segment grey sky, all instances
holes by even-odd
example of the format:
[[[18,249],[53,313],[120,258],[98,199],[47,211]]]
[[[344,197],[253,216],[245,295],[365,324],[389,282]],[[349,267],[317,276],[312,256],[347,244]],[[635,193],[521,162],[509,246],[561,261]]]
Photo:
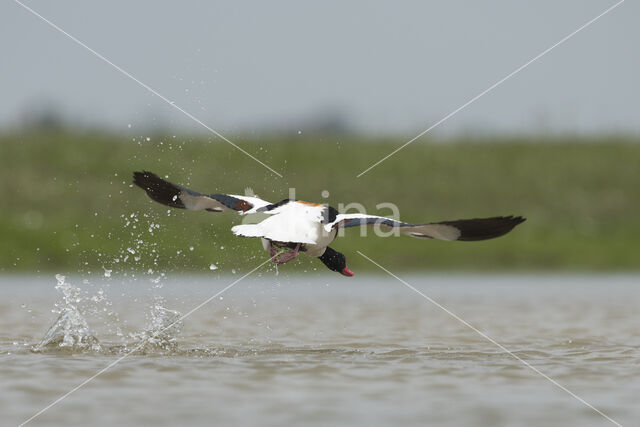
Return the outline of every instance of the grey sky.
[[[344,114],[355,129],[372,133],[416,134],[616,2],[614,1],[521,1],[321,2],[240,2],[72,1],[56,2],[25,0],[25,3],[222,133],[243,132],[275,127],[305,130],[311,118],[333,112]],[[435,133],[556,131],[576,133],[640,132],[637,101],[640,97],[639,73],[640,5],[630,0],[442,125]],[[57,108],[67,119],[123,130],[145,126],[151,121],[167,129],[202,131],[199,126],[11,1],[0,3],[0,46],[2,50],[0,126],[8,126],[24,117],[26,112],[45,104]]]

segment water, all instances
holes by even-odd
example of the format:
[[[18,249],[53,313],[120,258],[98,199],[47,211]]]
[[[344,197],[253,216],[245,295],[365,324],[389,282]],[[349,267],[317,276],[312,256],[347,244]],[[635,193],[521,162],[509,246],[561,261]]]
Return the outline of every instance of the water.
[[[72,352],[76,351],[89,350],[96,352],[102,349],[97,339],[93,334],[78,304],[83,301],[82,291],[81,289],[67,282],[65,277],[61,275],[56,275],[57,285],[54,287],[62,293],[62,302],[54,304],[56,308],[51,312],[59,314],[58,318],[45,334],[43,339],[34,347],[34,351],[41,351],[66,349]],[[92,300],[97,301],[97,297]]]
[[[175,274],[162,281],[124,279],[113,274],[105,278],[0,276],[0,411],[3,426],[19,424],[93,374],[131,351],[129,356],[73,394],[32,421],[30,425],[391,425],[494,426],[565,425],[602,426],[610,423],[394,279],[382,276],[346,278],[326,274],[301,277],[268,274],[246,279],[181,321],[180,317],[239,277],[185,277]],[[640,278],[631,276],[405,276],[406,280],[625,426],[640,424]]]

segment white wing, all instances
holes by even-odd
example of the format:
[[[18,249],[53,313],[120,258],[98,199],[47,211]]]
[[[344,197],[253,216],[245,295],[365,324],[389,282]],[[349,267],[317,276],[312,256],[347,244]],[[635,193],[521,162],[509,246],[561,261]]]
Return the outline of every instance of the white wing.
[[[345,228],[359,226],[379,226],[384,232],[393,229],[398,229],[400,233],[413,237],[425,239],[435,239],[451,241],[455,240],[466,241],[473,241],[490,239],[501,236],[509,232],[517,225],[525,221],[525,218],[510,216],[448,221],[419,224],[411,224],[383,217],[363,214],[338,214],[333,222],[325,224],[325,231],[334,228]]]
[[[321,236],[326,233],[322,225],[323,213],[326,208],[322,205],[310,204],[298,201],[283,201],[275,207],[263,212],[271,215],[258,224],[243,224],[232,227],[232,231],[236,236],[251,237],[260,237],[280,242],[288,242],[310,244],[316,244]]]

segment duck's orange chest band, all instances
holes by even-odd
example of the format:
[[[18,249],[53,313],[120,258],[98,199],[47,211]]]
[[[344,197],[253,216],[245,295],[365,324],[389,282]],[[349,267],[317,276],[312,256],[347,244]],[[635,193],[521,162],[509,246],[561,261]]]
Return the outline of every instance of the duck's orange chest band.
[[[311,206],[320,207],[318,206],[323,206],[323,204],[317,203],[313,203],[305,201],[300,200],[296,200],[296,202],[307,205]]]

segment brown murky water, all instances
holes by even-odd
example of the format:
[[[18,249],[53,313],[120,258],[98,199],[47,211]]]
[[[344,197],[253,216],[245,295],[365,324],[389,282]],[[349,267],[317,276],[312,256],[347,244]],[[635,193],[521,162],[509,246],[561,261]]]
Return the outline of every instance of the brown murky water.
[[[182,277],[177,274],[156,282],[150,279],[70,277],[59,282],[53,276],[31,277],[9,276],[0,277],[0,412],[2,425],[18,425],[92,375],[136,347],[141,339],[152,337],[142,348],[33,420],[27,425],[389,425],[496,426],[565,425],[597,426],[614,425],[394,279],[382,275],[349,279],[331,275],[295,276],[265,274],[260,277],[247,278],[173,327],[153,335],[240,276]],[[640,425],[640,276],[418,276],[405,276],[408,282],[501,343],[623,425]]]

